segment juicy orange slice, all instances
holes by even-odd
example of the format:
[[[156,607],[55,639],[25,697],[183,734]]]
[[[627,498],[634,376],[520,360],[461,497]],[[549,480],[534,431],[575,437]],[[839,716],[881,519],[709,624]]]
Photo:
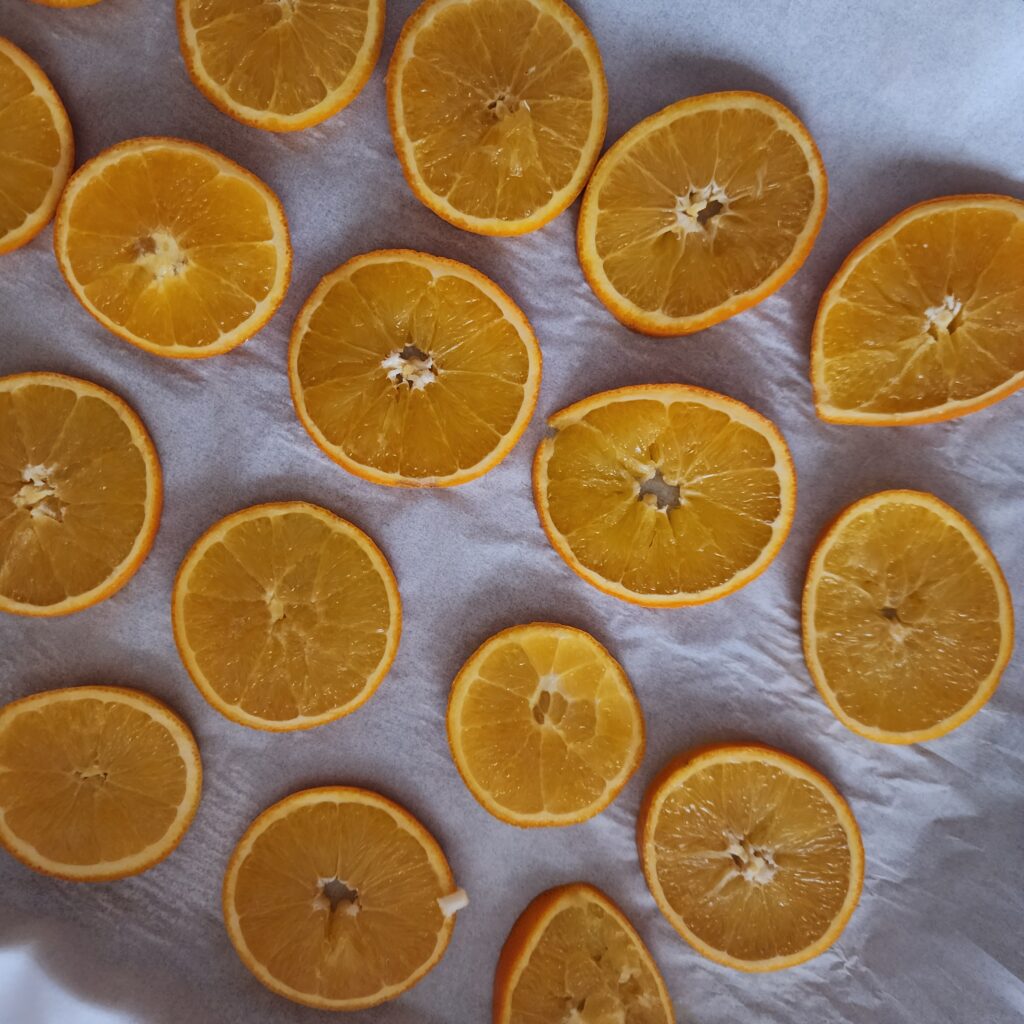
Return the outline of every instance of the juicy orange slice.
[[[202,773],[198,748],[188,726],[163,704],[139,691],[105,686],[84,686],[39,693],[0,707],[0,840],[10,853],[36,871],[78,881],[106,881],[142,872],[168,856],[180,842],[193,819],[200,798]]]
[[[0,37],[0,253],[9,252],[27,243],[51,220],[73,164],[74,144],[70,122],[59,97],[42,69],[26,54],[7,39]]]
[[[996,559],[972,524],[932,494],[903,490],[876,493],[848,507],[828,530],[812,556],[804,592],[803,629],[805,655],[813,680],[832,711],[849,729],[874,740],[892,743],[912,743],[943,736],[977,712],[989,700],[1010,657],[1013,644],[1013,612],[1010,594]]]
[[[452,934],[455,912],[467,903],[464,892],[457,889],[444,854],[433,836],[406,810],[376,793],[355,788],[329,787],[295,793],[263,812],[244,834],[229,863],[223,886],[224,917],[229,936],[245,966],[269,989],[296,1002],[323,1009],[355,1010],[378,1005],[407,991],[441,960]]]
[[[187,69],[195,85],[220,110],[244,124],[275,131],[290,131],[316,125],[348,105],[366,84],[379,55],[385,19],[385,0],[346,0],[342,3],[319,0],[296,0],[268,4],[246,0],[176,0],[180,44]]]
[[[449,742],[456,765],[472,794],[492,815],[518,826],[569,825],[595,816],[612,802],[638,766],[644,750],[644,725],[642,713],[626,674],[608,651],[586,632],[567,626],[540,622],[508,628],[487,640],[468,660],[455,679],[448,704],[447,723]]]
[[[831,784],[812,768],[785,754],[757,745],[724,745],[682,755],[664,770],[645,795],[638,824],[638,839],[643,869],[651,891],[662,912],[685,940],[709,959],[745,971],[772,971],[801,963],[825,951],[841,934],[858,902],[863,880],[863,850],[858,826],[847,804]]]
[[[548,418],[554,434],[539,445],[534,463],[534,493],[540,520],[553,546],[575,572],[605,593],[643,605],[671,607],[701,603],[721,598],[751,581],[774,559],[788,532],[794,512],[796,482],[792,461],[783,437],[769,420],[734,399],[699,388],[674,383],[621,388],[589,397]]]
[[[247,340],[269,320],[286,292],[292,254],[283,209],[272,191],[251,173],[220,154],[193,142],[157,137],[133,139],[110,148],[80,168],[69,182],[58,209],[54,240],[58,264],[74,295],[101,324],[123,339],[154,354],[184,359],[222,354]]]
[[[109,597],[128,581],[147,555],[158,527],[162,496],[161,472],[156,450],[141,420],[121,398],[90,382],[53,373],[29,373],[0,378],[0,611],[29,615],[52,616],[78,611]]]
[[[393,54],[388,75],[388,107],[394,145],[409,185],[418,198],[438,215],[461,228],[488,235],[517,235],[539,228],[567,208],[581,191],[600,152],[607,115],[607,88],[598,48],[586,26],[562,0],[426,0],[406,23]]]
[[[173,596],[173,630],[181,658],[203,696],[219,711],[239,724],[277,731],[311,728],[351,713],[370,698],[386,674],[397,651],[401,622],[400,600],[395,578],[383,554],[364,532],[325,509],[303,502],[284,502],[245,508],[219,521],[202,535],[187,555],[175,581]]]
[[[583,882],[550,889],[535,898],[517,920],[501,952],[495,978],[493,1024],[534,1024],[538,1022],[593,1022],[597,1024],[674,1024],[675,1018],[666,986],[651,955],[625,915],[603,892]]]
[[[819,417],[832,422],[886,426],[942,421],[984,408],[1024,385],[1024,201],[998,195],[964,195],[931,200],[906,209],[856,247],[844,263],[822,297],[813,333],[811,373]]]
[[[665,108],[631,128],[601,159],[586,190],[578,227],[578,251],[582,269],[595,293],[619,321],[649,335],[681,335],[703,329],[751,307],[782,286],[802,266],[817,236],[826,209],[827,179],[821,158],[807,128],[784,106],[764,95],[745,92],[724,92],[689,98]]]
[[[491,470],[512,450],[532,416],[540,383],[541,354],[530,325],[518,307],[493,281],[463,263],[408,250],[385,250],[355,257],[322,279],[299,314],[293,330],[289,361],[292,395],[299,419],[326,454],[355,475],[385,485],[448,486],[467,482]]]

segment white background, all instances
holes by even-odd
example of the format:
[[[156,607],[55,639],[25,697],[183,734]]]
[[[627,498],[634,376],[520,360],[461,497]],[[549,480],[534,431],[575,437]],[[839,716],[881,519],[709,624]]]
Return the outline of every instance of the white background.
[[[886,486],[929,488],[966,514],[989,540],[1024,611],[1021,483],[1024,479],[1024,393],[958,422],[897,429],[830,427],[815,420],[807,377],[809,329],[821,291],[851,246],[907,204],[944,193],[986,191],[1024,195],[1024,4],[1015,0],[717,0],[574,0],[603,51],[610,88],[609,140],[673,100],[713,89],[757,88],[791,105],[818,139],[831,179],[830,211],[808,264],[787,287],[751,311],[686,340],[646,340],[616,323],[588,290],[573,255],[576,206],[542,231],[511,241],[462,234],[419,205],[404,183],[387,134],[383,69],[414,0],[390,0],[382,63],[354,105],[316,129],[280,137],[238,125],[209,105],[189,83],[178,51],[171,0],[105,0],[96,7],[62,13],[22,0],[0,0],[0,29],[50,73],[73,118],[80,160],[136,134],[169,134],[208,143],[254,170],[283,197],[297,258],[290,293],[270,326],[234,354],[186,364],[149,356],[105,333],[75,302],[55,269],[49,229],[24,250],[0,258],[0,373],[48,368],[89,377],[123,394],[148,422],[164,464],[167,504],[153,551],[137,575],[114,599],[67,619],[0,621],[0,699],[91,681],[141,687],[166,700],[189,720],[202,749],[207,784],[195,824],[171,858],[139,878],[95,886],[44,879],[0,853],[0,1024],[315,1022],[326,1018],[267,993],[237,960],[220,921],[219,886],[229,853],[248,822],[269,803],[309,784],[352,783],[377,788],[408,806],[438,836],[470,898],[442,964],[401,1000],[355,1018],[381,1024],[480,1024],[488,1018],[493,964],[513,919],[538,891],[577,878],[597,883],[624,907],[656,954],[682,1022],[1010,1023],[1024,1017],[1022,850],[1024,838],[1024,688],[1018,655],[989,706],[950,737],[908,749],[879,746],[845,731],[813,690],[800,653],[798,614],[802,576],[817,532],[848,502]],[[353,478],[322,456],[293,417],[286,377],[286,339],[293,317],[319,277],[353,254],[384,246],[410,246],[468,261],[504,286],[530,316],[545,353],[544,377],[536,419],[507,462],[475,483],[435,494],[389,490]],[[532,508],[528,467],[547,414],[604,387],[649,381],[689,381],[733,395],[778,421],[792,446],[800,481],[796,525],[777,562],[747,589],[708,607],[670,611],[636,609],[587,587],[550,550]],[[396,663],[371,703],[343,721],[302,734],[267,735],[230,723],[202,701],[175,654],[168,615],[172,575],[192,540],[217,518],[255,501],[312,499],[352,519],[378,539],[397,572],[407,618]],[[751,738],[775,744],[821,768],[848,797],[863,829],[868,868],[861,905],[835,948],[802,968],[750,977],[710,964],[685,945],[656,910],[640,875],[632,832],[641,791],[669,756],[697,742]],[[633,781],[604,815],[571,829],[520,831],[492,819],[465,790],[450,759],[442,725],[447,689],[463,659],[498,628],[535,618],[562,621],[591,630],[627,667],[647,714],[649,752]]]

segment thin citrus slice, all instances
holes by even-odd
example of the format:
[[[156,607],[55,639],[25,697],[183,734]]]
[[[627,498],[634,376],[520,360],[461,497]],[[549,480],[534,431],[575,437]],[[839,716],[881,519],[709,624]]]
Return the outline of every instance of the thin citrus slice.
[[[165,705],[140,691],[106,686],[83,686],[37,693],[0,708],[0,840],[10,853],[34,870],[77,881],[104,881],[141,873],[169,855],[179,844],[192,821],[200,799],[202,774],[199,750],[187,725]]]
[[[74,144],[70,122],[62,102],[42,69],[25,53],[8,40],[0,36],[0,253],[9,252],[27,243],[51,220],[73,164]]]
[[[604,136],[607,113],[607,86],[597,45],[582,20],[561,0],[426,0],[407,21],[393,53],[388,74],[388,106],[393,142],[407,180],[415,195],[436,214],[460,228],[488,235],[518,235],[541,227],[567,208],[579,194],[596,161]]]
[[[100,2],[100,0],[34,0],[36,3],[53,8],[66,9],[90,6]]]
[[[148,554],[159,523],[162,498],[162,478],[157,453],[141,420],[121,398],[88,381],[39,371],[0,378],[0,611],[39,616],[62,615],[84,609],[112,595],[128,581]]]
[[[975,528],[956,511],[929,493],[895,489],[870,495],[847,508],[826,532],[812,556],[804,592],[803,631],[805,656],[812,678],[832,711],[848,728],[868,738],[888,743],[912,743],[943,736],[977,712],[992,697],[1013,647],[1013,613],[1010,593],[997,561]]]
[[[216,709],[235,722],[257,728],[280,731],[310,728],[347,715],[369,700],[386,674],[398,649],[402,609],[396,582],[387,560],[367,534],[327,510],[304,502],[282,502],[245,508],[219,521],[202,535],[184,559],[174,585],[172,618],[179,654],[200,692]]]
[[[586,632],[568,626],[539,622],[507,628],[486,641],[467,661],[453,683],[447,711],[447,734],[456,766],[474,797],[491,813],[505,822],[521,826],[569,825],[594,817],[611,803],[637,768],[644,750],[643,714],[625,672],[606,649]]]
[[[153,136],[126,141],[108,149],[81,167],[70,180],[58,208],[54,239],[57,262],[74,295],[99,322],[121,338],[153,354],[183,359],[223,354],[248,339],[268,321],[284,297],[290,273],[291,252],[285,215],[278,199],[261,180],[226,157],[197,143]]]
[[[810,133],[791,111],[767,96],[748,92],[723,92],[694,97],[675,103],[634,126],[605,153],[587,186],[578,226],[578,252],[583,272],[594,291],[617,319],[634,329],[649,335],[681,335],[706,328],[751,307],[781,287],[802,266],[817,236],[827,205],[827,181],[824,166]]]
[[[611,1024],[674,1024],[675,1017],[665,983],[643,941],[621,910],[600,890],[583,882],[552,888],[534,899],[516,921],[502,950],[496,970],[493,1005],[493,1024],[536,1024],[540,1022]]]
[[[524,314],[492,280],[462,263],[410,250],[382,250],[354,257],[321,280],[295,320],[289,358],[291,390],[298,417],[321,449],[350,472],[379,484],[413,486],[451,486],[483,476],[507,456],[525,430],[535,406],[541,375],[541,352]]]
[[[263,3],[250,0],[177,0],[177,18],[180,43],[187,70],[197,88],[221,111],[249,126],[275,131],[292,131],[318,124],[348,105],[366,84],[379,55],[385,19],[385,0],[290,0],[284,3]]]
[[[323,1009],[358,1010],[393,999],[414,985],[441,960],[452,934],[455,912],[467,903],[464,892],[456,888],[447,860],[434,837],[405,809],[374,792],[341,786],[306,790],[287,797],[261,814],[244,834],[229,863],[223,886],[224,917],[229,937],[246,967],[270,990],[299,1003]]]
[[[583,579],[613,596],[648,606],[674,607],[716,600],[745,585],[763,571],[779,551],[793,519],[796,488],[795,472],[786,442],[772,422],[736,400],[700,388],[678,384],[650,384],[598,393],[554,414],[547,420],[554,434],[540,443],[534,462],[533,487],[540,520],[554,548]]]
[[[755,972],[778,970],[801,963],[830,948],[844,929],[858,902],[863,880],[863,849],[858,826],[849,807],[833,786],[814,769],[788,755],[757,745],[723,745],[681,755],[662,772],[645,795],[638,823],[638,841],[644,873],[656,903],[681,936],[704,956],[730,967]]]
[[[814,328],[810,369],[818,415],[831,422],[883,426],[925,423],[952,418],[984,408],[1024,385],[1024,201],[999,195],[963,195],[935,199],[908,208],[858,245],[848,257],[823,295]]]

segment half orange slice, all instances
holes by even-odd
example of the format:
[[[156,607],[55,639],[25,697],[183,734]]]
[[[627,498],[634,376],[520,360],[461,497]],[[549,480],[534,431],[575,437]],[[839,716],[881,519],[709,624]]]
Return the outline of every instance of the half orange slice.
[[[650,335],[681,335],[703,329],[747,309],[781,287],[802,266],[818,234],[826,209],[827,181],[824,166],[810,133],[789,109],[767,96],[749,92],[722,92],[682,100],[645,119],[622,136],[603,156],[587,186],[578,226],[578,251],[583,272],[597,295],[617,319],[636,330]]]

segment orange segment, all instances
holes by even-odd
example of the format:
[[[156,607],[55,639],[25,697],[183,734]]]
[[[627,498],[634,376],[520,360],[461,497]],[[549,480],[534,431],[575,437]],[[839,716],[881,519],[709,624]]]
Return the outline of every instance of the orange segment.
[[[754,305],[783,285],[802,265],[815,241],[826,208],[827,180],[821,157],[806,127],[784,106],[764,95],[745,92],[726,92],[688,98],[664,109],[631,128],[601,159],[587,188],[578,226],[578,251],[583,272],[597,295],[619,321],[651,336],[687,334],[707,327]]]
[[[536,897],[517,920],[502,950],[495,977],[493,1024],[536,1024],[540,1022],[593,1022],[597,1024],[674,1024],[675,1018],[665,984],[651,955],[625,915],[603,892],[582,882],[550,889]]]
[[[772,422],[736,400],[692,386],[666,384],[628,387],[595,395],[554,414],[548,422],[554,433],[540,444],[534,463],[534,493],[540,519],[554,548],[583,579],[615,597],[651,606],[670,607],[713,601],[743,586],[763,571],[779,551],[791,524],[795,502],[795,473],[786,443]]]
[[[54,241],[58,263],[74,295],[99,322],[123,339],[154,354],[182,358],[218,355],[244,342],[270,319],[286,292],[292,256],[283,209],[272,191],[250,172],[212,150],[192,142],[156,137],[133,139],[108,149],[79,169],[68,184],[57,213]]]
[[[104,686],[85,686],[39,693],[0,707],[0,840],[10,853],[34,870],[72,880],[99,881],[120,878],[144,871],[169,855],[182,839],[196,812],[201,792],[201,767],[198,748],[187,726],[163,704],[138,691]]]
[[[603,140],[607,113],[607,88],[598,48],[586,26],[562,0],[426,0],[407,21],[393,54],[388,75],[388,104],[393,143],[411,189],[426,206],[460,228],[488,235],[516,235],[539,228],[563,211],[579,194],[597,158]]]
[[[861,735],[883,742],[911,743],[943,736],[973,715],[989,700],[1012,653],[1013,615],[1010,593],[994,556],[972,524],[932,494],[903,490],[876,493],[848,507],[824,535],[811,559],[804,592],[803,617],[804,651],[812,678],[831,709],[844,724]]]
[[[457,889],[439,843],[406,810],[376,793],[341,786],[297,792],[269,808],[252,823],[235,850],[224,878],[223,905],[228,934],[245,966],[269,989],[296,1002],[322,1009],[359,1010],[393,999],[411,987],[441,960],[454,928],[454,912],[466,903],[465,894]]]
[[[494,282],[465,264],[409,250],[384,250],[355,257],[322,279],[297,317],[292,336],[288,370],[297,416],[323,451],[352,473],[385,485],[446,486],[464,483],[489,471],[508,454],[525,429],[535,405],[541,374],[541,353],[529,324],[522,312]]]
[[[121,398],[90,382],[52,373],[28,373],[0,378],[0,611],[28,615],[59,616],[88,607],[118,591],[139,568],[151,546],[160,517],[162,489],[158,456],[142,421]]]
[[[27,243],[51,220],[73,164],[74,144],[70,122],[59,97],[42,69],[26,54],[7,39],[0,37],[0,253],[9,252]]]
[[[321,0],[289,0],[285,3],[264,3],[251,0],[176,0],[180,44],[187,69],[194,83],[217,108],[244,124],[275,131],[291,131],[318,124],[350,103],[366,84],[379,55],[385,19],[385,0],[346,0],[340,3]]]
[[[986,407],[1024,385],[1024,202],[1004,195],[950,196],[918,204],[901,213],[855,248],[824,293],[814,328],[811,371],[818,414],[831,422],[885,426],[931,422],[955,417]]]
[[[638,840],[644,874],[658,906],[687,943],[712,960],[745,971],[770,971],[797,965],[823,952],[837,940],[857,905],[863,881],[863,851],[858,826],[846,802],[821,774],[794,758],[766,747],[723,745],[682,755],[664,770],[645,795],[638,824]]]
[[[214,524],[195,544],[180,567],[173,591],[173,626],[179,653],[200,692],[218,710],[239,724],[270,730],[293,730],[313,727],[349,714],[369,699],[386,674],[397,651],[401,622],[400,597],[391,567],[373,541],[357,527],[320,507],[302,502],[282,502],[243,509]]]
[[[453,758],[470,791],[489,812],[508,823],[523,826],[572,824],[592,817],[609,805],[637,768],[644,750],[644,723],[640,708],[626,674],[610,654],[587,632],[554,623],[534,623],[505,629],[485,642],[468,660],[455,679],[448,704],[447,727]]]

